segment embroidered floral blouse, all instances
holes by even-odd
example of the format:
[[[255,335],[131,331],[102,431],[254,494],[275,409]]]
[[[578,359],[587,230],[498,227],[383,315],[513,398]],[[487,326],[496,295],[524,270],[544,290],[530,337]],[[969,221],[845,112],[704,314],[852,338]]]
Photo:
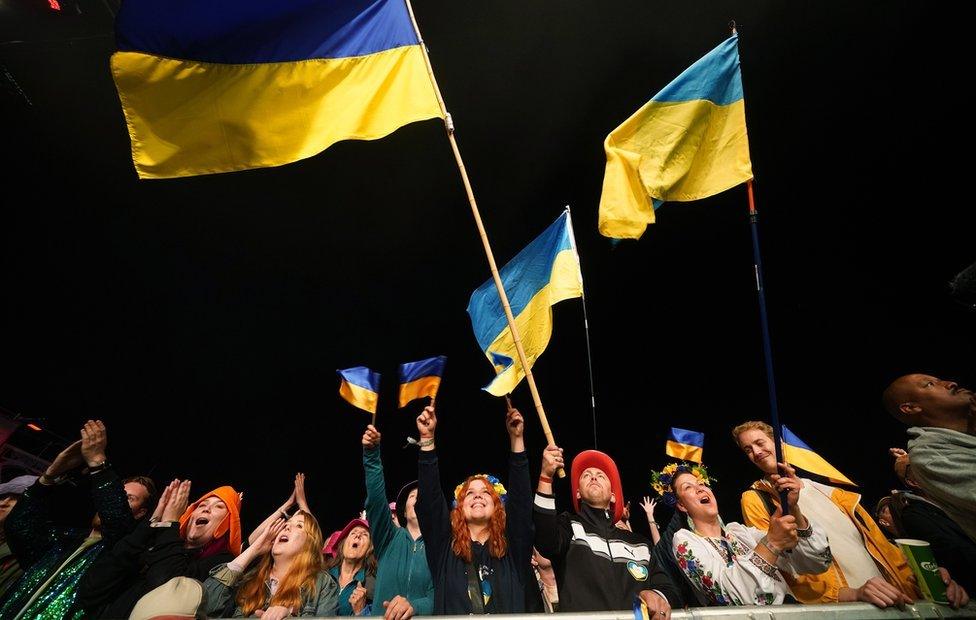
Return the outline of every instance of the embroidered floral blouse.
[[[790,592],[779,571],[789,571],[795,574],[817,574],[827,570],[832,560],[825,532],[811,523],[808,529],[799,531],[799,543],[793,551],[780,557],[776,565],[770,564],[753,550],[766,533],[737,523],[725,525],[722,538],[705,537],[683,528],[673,536],[673,550],[679,566],[691,583],[702,602],[709,605],[770,605],[781,604]]]

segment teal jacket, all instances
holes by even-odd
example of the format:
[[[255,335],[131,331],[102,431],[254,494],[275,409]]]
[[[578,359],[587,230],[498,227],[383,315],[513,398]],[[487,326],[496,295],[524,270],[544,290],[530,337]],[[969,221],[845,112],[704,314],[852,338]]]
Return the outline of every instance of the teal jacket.
[[[370,527],[371,538],[378,564],[378,570],[371,615],[382,616],[385,611],[382,602],[391,600],[398,594],[408,599],[417,615],[429,615],[433,614],[434,587],[426,556],[423,536],[414,541],[405,527],[396,527],[392,522],[386,492],[380,450],[364,448],[363,457],[366,486],[366,512]]]

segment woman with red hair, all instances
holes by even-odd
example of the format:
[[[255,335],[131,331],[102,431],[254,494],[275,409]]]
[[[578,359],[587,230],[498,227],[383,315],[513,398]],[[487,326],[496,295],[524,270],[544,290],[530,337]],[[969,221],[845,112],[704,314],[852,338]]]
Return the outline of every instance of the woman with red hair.
[[[505,420],[510,439],[509,477],[510,492],[493,476],[482,474],[470,476],[455,489],[454,510],[449,510],[443,495],[434,440],[437,419],[433,406],[428,406],[416,420],[420,435],[420,452],[418,464],[419,488],[416,510],[420,527],[424,534],[427,560],[435,586],[434,615],[460,615],[490,613],[523,613],[525,608],[525,589],[530,577],[530,560],[532,553],[532,501],[528,463],[523,442],[524,422],[520,412],[510,407]]]
[[[280,518],[264,526],[252,545],[231,562],[213,570],[204,584],[207,594],[209,615],[217,616],[227,608],[231,599],[236,602],[233,617],[251,617],[260,615],[263,620],[277,620],[290,616],[310,616],[319,617],[336,615],[338,598],[338,585],[324,568],[321,550],[323,542],[321,529],[312,514],[300,509],[286,521]],[[248,567],[253,564],[257,565],[248,572]]]

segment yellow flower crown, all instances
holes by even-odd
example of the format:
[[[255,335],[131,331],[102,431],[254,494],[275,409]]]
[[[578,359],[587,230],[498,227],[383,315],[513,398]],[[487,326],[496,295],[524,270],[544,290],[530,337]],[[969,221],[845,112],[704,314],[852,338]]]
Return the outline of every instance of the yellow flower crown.
[[[699,483],[710,486],[717,480],[709,477],[706,466],[699,464],[679,463],[675,462],[666,466],[659,472],[651,471],[651,488],[662,498],[666,505],[673,507],[677,501],[672,484],[677,473],[689,473],[695,476]]]

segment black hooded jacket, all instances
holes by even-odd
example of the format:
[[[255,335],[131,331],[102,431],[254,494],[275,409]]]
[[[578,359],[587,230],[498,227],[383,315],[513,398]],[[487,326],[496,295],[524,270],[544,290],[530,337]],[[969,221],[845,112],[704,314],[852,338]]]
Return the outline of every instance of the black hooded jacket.
[[[611,514],[604,510],[592,508],[581,502],[579,513],[556,513],[554,496],[536,493],[533,514],[536,533],[535,544],[540,553],[552,561],[556,575],[560,601],[560,611],[576,612],[632,609],[636,597],[641,590],[656,590],[666,598],[673,607],[681,604],[678,592],[668,575],[657,565],[651,554],[651,543],[641,535],[614,527]]]

